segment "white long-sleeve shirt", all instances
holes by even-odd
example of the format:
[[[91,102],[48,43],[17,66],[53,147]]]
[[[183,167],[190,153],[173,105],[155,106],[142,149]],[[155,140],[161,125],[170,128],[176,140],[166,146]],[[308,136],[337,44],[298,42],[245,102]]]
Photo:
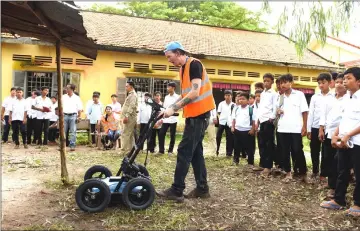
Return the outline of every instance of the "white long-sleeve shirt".
[[[322,108],[321,114],[320,117],[319,125],[325,127],[325,133],[327,136],[327,138],[331,139],[333,135],[341,120],[343,111],[344,111],[344,98],[349,97],[345,94],[343,97],[339,98],[328,98],[324,104]]]
[[[317,128],[317,130],[320,126],[319,121],[320,123],[320,118],[322,109],[326,103],[329,98],[332,99],[335,97],[331,92],[329,92],[325,95],[324,95],[321,93],[316,93],[316,94],[312,96],[310,103],[309,109],[309,113],[307,123],[307,132],[311,132],[311,128]]]
[[[278,94],[273,89],[269,89],[263,91],[260,96],[260,104],[258,110],[258,118],[260,122],[261,123],[265,122],[271,119],[275,119],[276,118],[277,104]]]
[[[219,120],[219,124],[222,125],[227,125],[229,126],[228,122],[231,115],[231,107],[233,104],[235,109],[235,105],[236,106],[234,102],[230,102],[228,105],[225,100],[221,102],[220,102],[218,106],[218,113],[220,113]]]

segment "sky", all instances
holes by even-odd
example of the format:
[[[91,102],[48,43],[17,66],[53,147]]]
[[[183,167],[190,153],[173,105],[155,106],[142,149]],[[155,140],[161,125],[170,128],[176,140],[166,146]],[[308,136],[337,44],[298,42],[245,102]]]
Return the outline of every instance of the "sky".
[[[275,1],[270,1],[271,13],[262,15],[262,20],[266,21],[270,28],[275,27],[278,21],[278,18],[281,14],[285,6],[290,10],[292,10],[293,2],[291,1],[286,2],[286,1],[277,2]],[[352,23],[352,25],[348,32],[339,34],[339,38],[350,43],[360,46],[360,41],[359,37],[360,31],[360,7],[357,7],[354,15],[359,15],[355,19],[356,23]],[[238,4],[250,10],[256,12],[262,10],[262,1],[237,1],[237,5]],[[89,1],[75,1],[75,4],[82,8],[86,8],[91,6],[92,4],[97,3],[105,4],[111,6],[118,7],[117,2],[115,1],[87,2]],[[291,28],[296,22],[290,18],[287,25],[288,28],[285,30],[284,34],[287,35]],[[328,7],[333,4],[330,0],[329,2],[323,2],[323,7]],[[269,32],[274,32],[276,31],[269,30]],[[306,4],[305,2],[301,4]]]

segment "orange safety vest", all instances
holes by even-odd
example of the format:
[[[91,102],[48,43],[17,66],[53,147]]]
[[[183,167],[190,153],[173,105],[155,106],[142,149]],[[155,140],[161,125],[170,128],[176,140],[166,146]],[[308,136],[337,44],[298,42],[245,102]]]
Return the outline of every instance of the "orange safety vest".
[[[204,66],[203,65],[203,70],[201,83],[199,96],[194,100],[183,108],[183,117],[188,118],[195,117],[210,111],[215,108],[215,102],[213,96],[212,89],[212,85],[209,79]],[[181,93],[183,99],[192,89],[192,85],[190,79],[190,63],[195,60],[200,61],[194,58],[190,57],[187,61],[184,68],[180,67]]]

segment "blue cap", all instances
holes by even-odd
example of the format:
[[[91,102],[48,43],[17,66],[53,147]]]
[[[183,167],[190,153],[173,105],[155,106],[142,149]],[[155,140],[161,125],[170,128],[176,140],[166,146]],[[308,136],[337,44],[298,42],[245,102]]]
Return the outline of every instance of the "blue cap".
[[[185,51],[186,51],[182,45],[181,44],[181,43],[174,41],[175,42],[171,42],[166,45],[164,52],[171,51],[178,49]]]

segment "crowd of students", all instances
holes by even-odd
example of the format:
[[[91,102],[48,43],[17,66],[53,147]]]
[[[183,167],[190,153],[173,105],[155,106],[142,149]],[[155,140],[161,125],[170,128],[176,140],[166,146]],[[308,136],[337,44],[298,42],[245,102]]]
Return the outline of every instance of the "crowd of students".
[[[360,216],[360,89],[360,67],[348,68],[344,73],[321,73],[317,79],[320,92],[312,96],[309,107],[303,92],[293,89],[294,79],[291,74],[282,75],[275,81],[277,92],[271,87],[274,82],[274,76],[268,73],[263,76],[263,83],[255,84],[255,95],[250,95],[244,92],[237,92],[234,104],[232,100],[232,92],[228,90],[224,91],[224,100],[218,105],[217,114],[213,112],[211,122],[218,127],[216,137],[216,152],[218,156],[222,137],[224,130],[226,134],[226,156],[233,157],[233,164],[238,166],[240,157],[247,158],[248,166],[255,171],[261,171],[261,176],[268,177],[272,171],[284,173],[284,182],[291,182],[294,176],[306,183],[309,183],[305,154],[303,150],[303,137],[307,136],[310,142],[312,169],[311,179],[322,187],[329,189],[327,196],[329,200],[321,204],[322,207],[332,209],[341,209],[346,206],[345,195],[350,181],[354,178],[355,182],[354,199],[354,205],[346,213],[355,216]],[[255,143],[257,138],[260,159],[259,166],[254,166]],[[354,177],[350,172],[354,171]],[[210,126],[209,130],[215,129]]]

